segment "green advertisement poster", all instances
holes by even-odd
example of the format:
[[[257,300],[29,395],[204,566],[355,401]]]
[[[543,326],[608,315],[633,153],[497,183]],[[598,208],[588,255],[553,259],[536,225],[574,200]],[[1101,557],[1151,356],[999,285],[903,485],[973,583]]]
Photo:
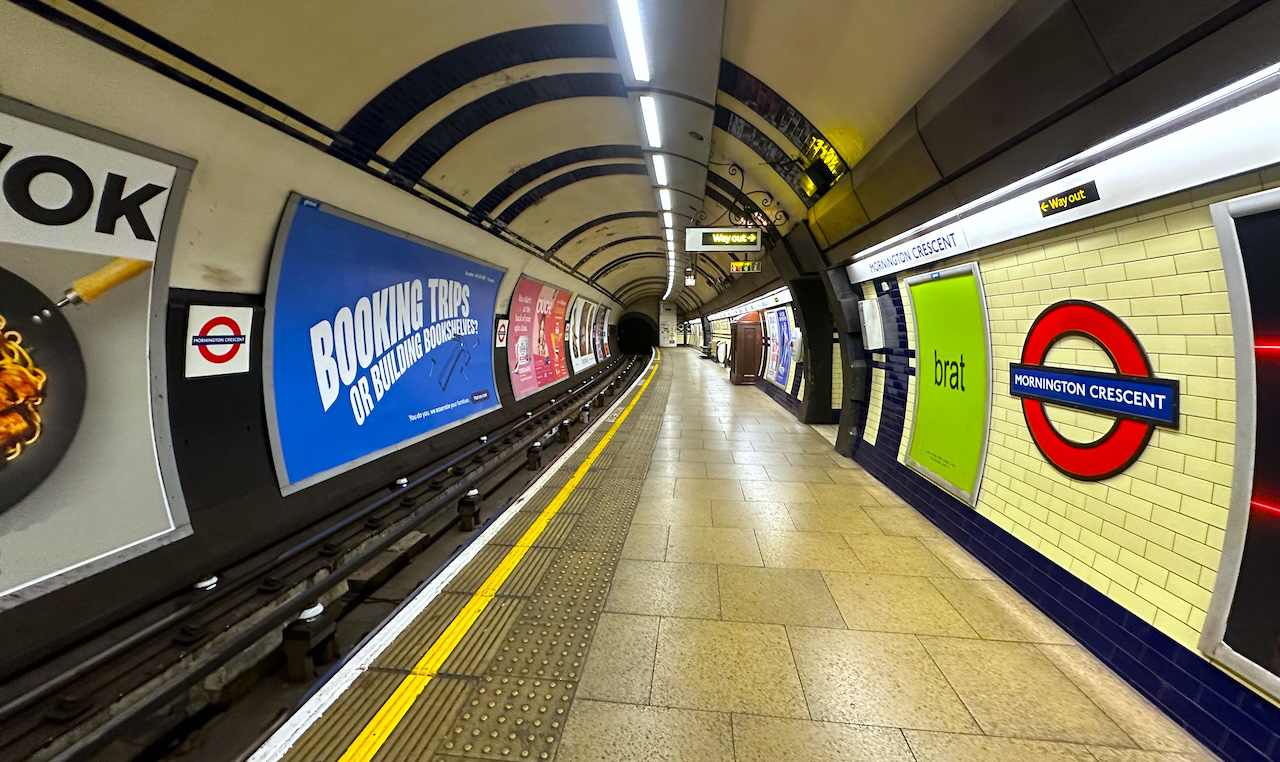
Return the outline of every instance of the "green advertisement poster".
[[[968,504],[975,506],[985,453],[990,411],[990,354],[985,306],[977,264],[969,264],[905,279],[914,315],[917,367],[915,405],[907,458],[908,465]]]

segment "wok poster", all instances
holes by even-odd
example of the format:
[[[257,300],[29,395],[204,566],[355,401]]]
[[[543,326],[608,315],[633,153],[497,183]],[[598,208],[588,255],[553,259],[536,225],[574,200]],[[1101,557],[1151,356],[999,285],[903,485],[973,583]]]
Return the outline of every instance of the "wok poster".
[[[958,266],[905,279],[914,318],[917,365],[914,409],[906,464],[969,505],[976,505],[985,453],[991,405],[990,362],[986,309],[976,264]]]
[[[454,427],[498,407],[493,365],[495,302],[504,271],[378,225],[295,193],[289,199],[273,253],[268,293],[264,359],[266,405],[278,480],[285,495]]]
[[[527,277],[521,277],[513,292],[509,312],[509,329],[507,352],[513,391],[516,399],[522,399],[533,393],[568,377],[567,363],[564,354],[564,326],[571,294]]]
[[[0,611],[189,535],[189,520],[178,482],[169,432],[164,316],[173,234],[195,162],[0,96],[0,171],[5,189],[0,196]],[[81,303],[59,303],[70,289],[77,290]]]
[[[580,373],[597,363],[594,339],[594,330],[596,315],[601,308],[595,303],[578,296],[572,305],[568,324],[570,356],[574,373]]]

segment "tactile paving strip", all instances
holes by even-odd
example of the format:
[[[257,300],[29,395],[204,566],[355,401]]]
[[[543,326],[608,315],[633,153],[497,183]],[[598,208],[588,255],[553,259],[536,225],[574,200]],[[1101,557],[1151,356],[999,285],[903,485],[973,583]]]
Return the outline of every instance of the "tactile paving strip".
[[[566,719],[645,478],[670,388],[670,372],[660,368],[651,385],[565,505],[576,512],[576,520],[551,566],[542,574],[537,589],[529,596],[487,672],[471,691],[448,733],[438,742],[434,759],[549,760],[555,756]]]

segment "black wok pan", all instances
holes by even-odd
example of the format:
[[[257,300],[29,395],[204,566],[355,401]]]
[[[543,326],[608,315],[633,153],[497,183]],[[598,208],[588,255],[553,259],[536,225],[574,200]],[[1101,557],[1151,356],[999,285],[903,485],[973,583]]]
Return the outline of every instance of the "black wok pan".
[[[6,461],[0,450],[0,512],[12,507],[38,486],[57,466],[73,440],[82,417],[86,392],[86,370],[79,345],[70,325],[55,303],[36,287],[9,271],[0,268],[0,311],[7,323],[5,331],[16,331],[22,335],[21,345],[31,356],[33,362],[47,374],[43,400],[38,408],[42,422],[40,437],[27,445],[14,460]]]

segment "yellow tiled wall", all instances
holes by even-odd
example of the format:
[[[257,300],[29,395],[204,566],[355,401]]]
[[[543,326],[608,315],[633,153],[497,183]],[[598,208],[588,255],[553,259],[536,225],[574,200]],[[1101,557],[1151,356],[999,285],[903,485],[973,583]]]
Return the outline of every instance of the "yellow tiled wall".
[[[1280,185],[1280,173],[1275,168],[1222,181],[995,247],[945,264],[979,261],[992,337],[993,408],[987,459],[978,504],[979,512],[1189,648],[1195,648],[1210,600],[1223,542],[1229,504],[1235,430],[1234,363],[1230,313],[1221,258],[1209,211],[1210,203]],[[1158,429],[1139,460],[1122,474],[1099,482],[1074,481],[1052,468],[1035,447],[1017,400],[1008,394],[1008,364],[1018,361],[1027,331],[1043,309],[1068,297],[1092,301],[1119,315],[1140,339],[1158,376],[1180,380],[1182,416],[1179,429]],[[1049,406],[1050,415],[1063,436],[1089,442],[1108,429],[1112,418]],[[1060,341],[1047,360],[1056,365],[1114,370],[1106,356],[1086,339]],[[884,388],[884,372],[873,372],[866,440],[874,443],[879,424],[878,407]],[[906,426],[898,458],[904,460],[913,409],[914,380],[908,394]]]

